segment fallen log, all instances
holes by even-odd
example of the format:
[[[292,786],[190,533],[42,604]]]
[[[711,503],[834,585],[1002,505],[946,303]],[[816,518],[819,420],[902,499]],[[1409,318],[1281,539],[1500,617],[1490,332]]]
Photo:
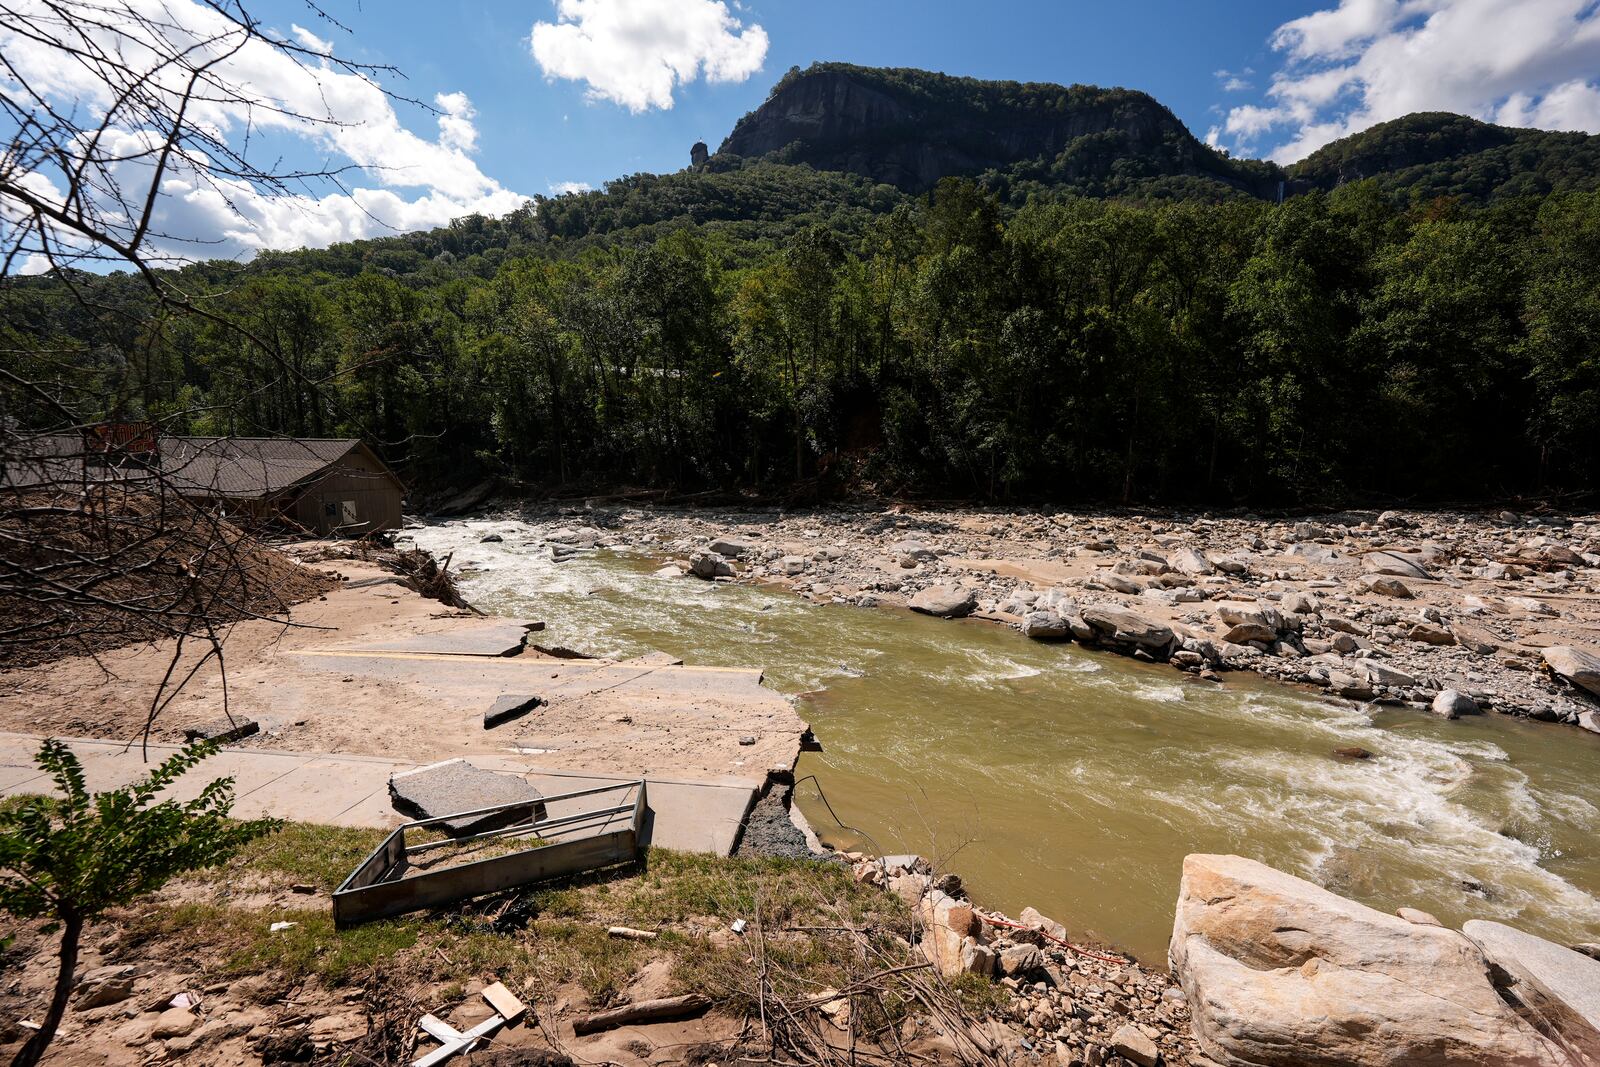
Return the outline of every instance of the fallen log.
[[[573,1022],[576,1035],[584,1035],[618,1027],[640,1023],[674,1020],[701,1013],[709,1009],[712,1003],[709,997],[697,993],[644,1001],[579,1017]]]

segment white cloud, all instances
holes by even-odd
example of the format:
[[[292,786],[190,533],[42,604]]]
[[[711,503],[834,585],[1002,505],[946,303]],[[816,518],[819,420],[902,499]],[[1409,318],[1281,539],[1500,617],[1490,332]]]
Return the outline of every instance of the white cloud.
[[[565,181],[550,184],[549,189],[552,194],[558,196],[591,191],[593,187],[588,183],[579,181]]]
[[[207,160],[192,153],[175,158],[163,184],[153,227],[155,252],[176,258],[240,255],[267,248],[295,248],[436,226],[468,213],[504,214],[525,200],[482,172],[470,155],[477,143],[475,112],[466,93],[450,92],[436,95],[438,135],[433,141],[408,129],[380,85],[368,76],[308,60],[300,62],[265,42],[253,41],[216,63],[214,77],[254,96],[252,107],[217,94],[190,107],[189,118],[238,150],[246,131],[265,131],[305,142],[318,162],[312,169],[350,167],[337,183],[312,181],[306,189],[272,195],[246,182],[220,179],[206,172]],[[201,56],[225,50],[209,38],[228,40],[222,16],[201,0],[124,0],[150,19],[147,30],[132,29],[100,43],[118,45],[124,60],[135,69],[158,54],[193,46]],[[102,84],[52,50],[21,36],[0,32],[0,49],[18,74],[58,104],[100,113],[112,104]],[[114,167],[118,185],[135,190],[148,185],[152,172],[145,158],[133,158]],[[117,127],[108,132],[108,144],[119,141],[134,149],[153,136],[139,129]],[[325,51],[327,43],[301,27],[291,26],[292,39],[302,47]],[[42,8],[44,0],[20,0],[20,8]],[[185,72],[174,67],[170,78],[181,80]],[[140,34],[163,33],[164,42]],[[178,83],[161,87],[176,94]]]
[[[1285,56],[1285,66],[1274,74],[1264,103],[1232,108],[1222,126],[1240,151],[1250,150],[1269,132],[1280,140],[1269,156],[1283,162],[1297,160],[1334,139],[1416,111],[1452,111],[1506,124],[1600,133],[1600,6],[1591,0],[1341,0],[1337,5],[1285,23],[1273,34],[1272,46]]]
[[[477,139],[477,131],[473,122],[476,112],[466,94],[458,92],[436,94],[435,103],[440,112],[438,123],[440,130],[440,143],[465,153],[475,151]]]
[[[768,48],[768,35],[759,24],[744,25],[722,0],[555,0],[556,22],[535,22],[530,41],[532,55],[547,78],[584,81],[591,99],[612,101],[636,113],[652,109],[671,109],[675,88],[703,76],[707,82],[744,81],[762,67]]]
[[[1240,71],[1231,71],[1224,69],[1216,70],[1214,74],[1224,92],[1242,92],[1253,88],[1254,84],[1249,78],[1255,73],[1252,68],[1247,67]]]

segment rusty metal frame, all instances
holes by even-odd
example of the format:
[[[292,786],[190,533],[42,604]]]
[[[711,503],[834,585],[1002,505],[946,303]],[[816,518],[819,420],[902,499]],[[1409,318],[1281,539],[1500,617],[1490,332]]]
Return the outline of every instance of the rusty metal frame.
[[[406,845],[406,831],[424,829],[462,818],[495,813],[510,808],[528,811],[527,800],[410,822],[398,826],[352,872],[333,894],[332,907],[337,928],[449,904],[535,882],[639,860],[647,806],[646,782],[642,779],[614,783],[542,798],[542,811],[552,803],[620,791],[637,790],[632,802],[587,808],[564,816],[535,818],[464,838]],[[407,857],[446,846],[500,837],[533,837],[545,842],[516,852],[429,871],[410,873],[403,868]],[[620,829],[607,829],[617,816],[632,813],[628,823]]]

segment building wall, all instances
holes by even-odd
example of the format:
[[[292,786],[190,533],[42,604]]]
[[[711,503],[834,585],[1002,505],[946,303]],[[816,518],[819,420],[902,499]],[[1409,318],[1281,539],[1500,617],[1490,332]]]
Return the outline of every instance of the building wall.
[[[289,517],[301,525],[320,534],[330,534],[343,527],[339,532],[361,535],[378,530],[395,529],[401,525],[402,491],[392,476],[362,449],[355,449],[344,457],[330,474],[310,486],[287,510]],[[347,503],[353,505],[354,523],[348,522],[345,513]]]

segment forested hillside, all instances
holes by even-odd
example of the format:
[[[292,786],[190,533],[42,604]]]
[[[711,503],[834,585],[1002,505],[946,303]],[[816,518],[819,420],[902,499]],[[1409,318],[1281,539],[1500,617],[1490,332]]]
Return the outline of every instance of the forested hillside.
[[[1295,183],[1327,188],[1372,177],[1389,193],[1414,201],[1450,197],[1482,202],[1567,191],[1600,189],[1600,137],[1582,133],[1505,128],[1451,113],[1424,113],[1386,122],[1326,146],[1288,170]]]
[[[160,419],[172,432],[365,436],[423,490],[494,472],[544,488],[647,486],[874,491],[995,499],[1323,502],[1387,496],[1450,501],[1595,486],[1600,466],[1600,138],[1500,129],[1457,116],[1415,115],[1331,145],[1291,170],[1281,205],[1275,167],[1229,160],[1194,141],[1170,113],[1141,94],[822,66],[790,74],[709,161],[674,174],[625,176],[594,192],[535,200],[504,218],[468,217],[435,231],[190,267],[167,278],[204,313],[153,315],[146,282],[128,275],[10,278],[0,290],[0,343],[20,378],[67,384],[111,419]],[[917,193],[868,175],[917,142],[941,168],[963,144],[978,172]],[[816,169],[846,142],[831,136],[749,157],[808,113],[862,135],[843,170]],[[22,404],[0,415],[18,425],[47,424],[51,415]],[[883,110],[878,138],[856,105],[868,90]],[[1058,156],[1028,154],[1075,129]],[[828,118],[831,92],[848,115]]]
[[[1487,210],[1445,200],[1402,209],[1372,180],[1293,198],[1281,206],[1250,200],[1142,204],[1069,198],[1010,209],[978,184],[948,179],[931,194],[842,226],[758,227],[747,235],[703,225],[561,255],[537,218],[473,222],[431,235],[263,258],[245,269],[191,268],[180,284],[212,294],[207,309],[248,332],[189,315],[148,324],[141,284],[125,276],[27,280],[4,293],[4,345],[27,374],[72,378],[115,418],[172,418],[174,428],[206,433],[358,434],[373,439],[418,487],[443,485],[488,469],[544,486],[820,487],[997,499],[1329,502],[1356,497],[1463,499],[1593,484],[1600,454],[1600,193],[1507,201]]]

